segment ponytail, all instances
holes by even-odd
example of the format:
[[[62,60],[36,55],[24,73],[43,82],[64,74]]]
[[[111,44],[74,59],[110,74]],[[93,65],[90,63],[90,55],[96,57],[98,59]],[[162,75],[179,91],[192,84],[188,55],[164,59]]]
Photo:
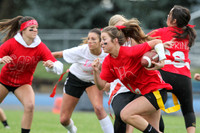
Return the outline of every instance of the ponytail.
[[[15,33],[16,35],[19,29],[19,20],[23,18],[23,16],[18,16],[12,19],[5,19],[1,22],[0,23],[0,30],[1,34],[6,34],[6,36],[0,41],[4,42],[13,37],[14,37]]]
[[[13,38],[17,33],[20,29],[21,24],[27,21],[32,20],[36,20],[32,17],[26,16],[25,17],[21,16],[17,16],[17,17],[10,19],[5,19],[0,22],[0,30],[1,34],[5,34],[5,37],[0,41],[4,42],[11,38]]]
[[[124,34],[126,38],[130,37],[134,39],[138,44],[140,44],[153,39],[154,38],[149,37],[151,36],[146,35],[142,29],[139,25],[139,20],[136,24],[135,20],[131,20],[133,19],[129,20],[129,21],[124,23],[123,25],[127,27],[125,28],[123,28],[122,31]]]

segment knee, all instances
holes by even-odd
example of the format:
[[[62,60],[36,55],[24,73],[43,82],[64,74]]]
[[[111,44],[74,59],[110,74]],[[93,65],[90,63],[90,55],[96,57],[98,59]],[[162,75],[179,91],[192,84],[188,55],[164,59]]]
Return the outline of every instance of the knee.
[[[34,108],[35,106],[33,102],[31,102],[27,104],[24,104],[24,108],[25,112],[34,112]]]
[[[94,106],[94,110],[97,116],[100,116],[104,114],[103,112],[105,112],[105,111],[102,105],[94,105],[93,108]]]
[[[135,115],[132,111],[130,115],[130,113],[131,112],[125,109],[123,109],[120,113],[121,120],[125,122],[126,124],[131,117],[132,121],[135,117]]]
[[[65,115],[62,115],[61,113],[60,118],[60,125],[61,123],[64,127],[65,126],[69,125],[70,121],[70,117],[69,117]]]

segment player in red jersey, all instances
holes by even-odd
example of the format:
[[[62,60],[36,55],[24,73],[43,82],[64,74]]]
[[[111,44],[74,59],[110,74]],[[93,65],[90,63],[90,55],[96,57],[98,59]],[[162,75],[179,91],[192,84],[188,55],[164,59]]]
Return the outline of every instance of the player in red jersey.
[[[125,123],[121,120],[120,113],[123,108],[130,102],[139,95],[133,93],[129,90],[121,83],[119,79],[116,79],[114,82],[107,84],[105,89],[108,90],[110,90],[109,96],[109,100],[108,104],[111,105],[115,115],[114,126],[114,132],[117,133],[133,133],[133,127]],[[109,26],[123,25],[126,22],[128,22],[128,18],[127,20],[123,15],[117,14],[113,16],[112,16],[109,21]],[[132,38],[128,38],[124,45],[122,46],[131,46],[129,47],[139,44]],[[164,132],[164,125],[162,117],[161,117],[160,121],[159,128],[161,132]],[[139,25],[140,22],[135,18],[130,19],[136,22],[135,23]]]
[[[165,58],[163,45],[159,39],[149,41],[144,43],[144,38],[148,38],[142,31],[138,33],[138,25],[130,20],[130,21],[123,24],[123,26],[109,26],[103,29],[101,36],[102,41],[101,41],[104,52],[109,53],[103,62],[101,71],[100,73],[99,66],[100,64],[98,59],[94,61],[92,65],[94,70],[94,76],[95,82],[99,89],[103,89],[105,87],[106,83],[114,81],[115,79],[119,79],[131,92],[142,95],[135,99],[123,108],[120,114],[123,121],[133,126],[139,130],[145,133],[155,133],[159,132],[160,109],[155,96],[154,97],[154,92],[159,92],[164,102],[166,102],[167,96],[167,91],[172,89],[171,85],[164,82],[161,77],[159,71],[155,70],[164,66],[164,60]],[[145,52],[149,51],[154,47],[159,55],[160,61],[159,63],[154,63],[155,67],[150,70],[148,70],[141,65],[141,58]],[[141,44],[130,47],[122,46],[126,41],[126,37],[130,37]]]
[[[167,27],[157,29],[150,33],[152,37],[157,37],[163,41],[163,43],[170,41],[174,38],[175,38],[174,42],[172,46],[166,49],[166,56],[165,65],[160,71],[164,81],[172,85],[174,89],[169,91],[173,93],[177,96],[177,97],[180,103],[182,112],[184,117],[185,123],[186,128],[188,133],[195,133],[196,120],[193,107],[192,85],[191,78],[190,65],[189,52],[194,43],[194,41],[196,37],[196,33],[193,27],[193,26],[188,24],[190,20],[190,13],[188,9],[184,7],[175,5],[171,10],[168,15],[167,22]]]
[[[55,59],[51,53],[51,52],[47,47],[41,40],[38,35],[38,23],[34,18],[26,16],[27,17],[20,16],[14,17],[16,18],[5,20],[0,22],[0,31],[3,33],[7,33],[3,39],[3,43],[0,47],[0,64],[5,64],[1,70],[0,77],[0,101],[1,103],[11,90],[14,94],[22,104],[24,107],[24,112],[21,124],[21,133],[29,133],[31,127],[33,116],[35,102],[35,98],[33,89],[31,85],[32,84],[33,74],[39,61],[43,61],[43,64],[48,72],[53,72],[59,74],[61,74],[63,70],[63,64]]]

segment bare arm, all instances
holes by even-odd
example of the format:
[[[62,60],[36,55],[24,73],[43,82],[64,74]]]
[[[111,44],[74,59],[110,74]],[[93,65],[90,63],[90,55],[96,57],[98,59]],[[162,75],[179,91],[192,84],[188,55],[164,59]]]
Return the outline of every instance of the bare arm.
[[[200,81],[200,74],[199,73],[195,73],[194,78],[196,80]]]
[[[52,52],[52,55],[56,58],[62,58],[63,56],[63,51],[58,51],[56,52]]]
[[[107,81],[101,79],[100,76],[100,68],[99,70],[100,66],[99,68],[100,64],[99,59],[98,59],[94,60],[94,62],[92,63],[93,71],[94,79],[95,83],[97,86],[99,90],[101,90],[105,88]]]
[[[13,60],[10,56],[5,56],[2,58],[0,58],[0,64],[4,64],[9,63]]]
[[[148,45],[153,49],[157,44],[162,43],[162,41],[158,39],[153,39],[155,40],[148,41]]]

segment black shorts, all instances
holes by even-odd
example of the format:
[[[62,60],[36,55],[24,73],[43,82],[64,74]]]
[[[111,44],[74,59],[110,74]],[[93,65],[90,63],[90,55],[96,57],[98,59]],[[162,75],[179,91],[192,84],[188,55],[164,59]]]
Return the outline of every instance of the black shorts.
[[[2,84],[10,93],[10,90],[13,94],[14,92],[18,87],[14,87],[7,85],[4,84],[0,82],[0,84]]]
[[[144,95],[149,101],[156,109],[156,110],[160,109],[158,105],[157,100],[153,93],[153,92],[149,93]],[[161,96],[164,104],[166,103],[167,99],[167,90],[165,89],[161,89],[163,90],[159,90]]]
[[[71,73],[69,71],[68,76],[65,83],[64,87],[64,91],[65,93],[75,97],[78,98],[80,98],[83,93],[85,90],[87,88],[93,85],[95,85],[91,82],[86,82],[81,80]]]
[[[140,96],[140,95],[130,92],[124,92],[126,93],[121,93],[116,95],[113,99],[112,103],[111,103],[113,110],[115,114],[115,116],[116,116],[120,117],[120,113],[123,108],[129,103],[135,99]]]

